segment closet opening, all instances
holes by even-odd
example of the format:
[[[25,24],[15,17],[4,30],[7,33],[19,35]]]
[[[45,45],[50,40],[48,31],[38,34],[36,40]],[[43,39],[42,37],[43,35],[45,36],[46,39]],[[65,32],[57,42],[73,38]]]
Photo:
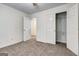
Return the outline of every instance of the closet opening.
[[[66,37],[66,30],[67,18],[67,12],[63,12],[59,13],[56,13],[56,44],[61,44],[65,46],[66,48],[66,42],[67,44]]]

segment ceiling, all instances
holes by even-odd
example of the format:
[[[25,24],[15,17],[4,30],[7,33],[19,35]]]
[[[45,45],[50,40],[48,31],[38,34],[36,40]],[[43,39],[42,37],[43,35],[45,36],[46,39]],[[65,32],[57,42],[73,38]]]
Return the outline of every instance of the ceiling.
[[[51,8],[53,8],[64,4],[66,3],[37,3],[38,6],[36,7],[34,7],[32,3],[2,3],[4,4],[14,8],[19,10],[25,13],[31,14],[41,11]]]

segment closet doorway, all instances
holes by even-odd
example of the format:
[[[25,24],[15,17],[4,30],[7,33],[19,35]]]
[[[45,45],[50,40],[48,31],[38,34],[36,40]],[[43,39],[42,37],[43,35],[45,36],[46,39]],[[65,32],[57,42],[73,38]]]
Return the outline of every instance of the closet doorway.
[[[62,12],[60,13],[56,13],[56,44],[61,43],[65,44],[66,46],[66,26],[67,22],[66,24],[67,20],[67,12]]]

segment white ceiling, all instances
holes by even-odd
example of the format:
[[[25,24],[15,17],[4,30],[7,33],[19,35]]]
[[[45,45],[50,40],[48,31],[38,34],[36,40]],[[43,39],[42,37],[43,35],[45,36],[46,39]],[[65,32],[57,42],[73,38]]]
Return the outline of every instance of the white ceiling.
[[[38,7],[34,7],[32,3],[2,3],[4,4],[12,7],[21,11],[25,13],[31,14],[34,13],[45,10],[51,8],[53,8],[64,4],[66,3],[38,3]]]

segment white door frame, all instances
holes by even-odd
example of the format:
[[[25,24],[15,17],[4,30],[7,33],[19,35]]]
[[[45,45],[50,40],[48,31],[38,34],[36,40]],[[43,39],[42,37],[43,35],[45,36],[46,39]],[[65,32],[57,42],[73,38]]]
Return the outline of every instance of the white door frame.
[[[55,45],[56,43],[57,38],[56,40],[57,36],[57,25],[56,20],[57,22],[56,15],[56,14],[66,12],[66,37],[67,37],[67,11],[63,11],[61,12],[55,13]],[[66,42],[67,40],[67,38],[64,38],[66,39]],[[67,42],[66,43],[66,47],[67,46]]]
[[[67,11],[65,10],[60,11],[62,12],[56,12],[55,15],[55,45],[56,43],[56,36],[57,38],[56,33],[56,14],[59,13],[66,12],[66,16],[67,15]],[[66,18],[66,23],[67,23],[67,19]],[[66,30],[67,28],[67,24],[66,25]],[[67,32],[67,30],[65,31]],[[66,34],[67,37],[67,33]],[[67,41],[67,38],[66,39]]]

